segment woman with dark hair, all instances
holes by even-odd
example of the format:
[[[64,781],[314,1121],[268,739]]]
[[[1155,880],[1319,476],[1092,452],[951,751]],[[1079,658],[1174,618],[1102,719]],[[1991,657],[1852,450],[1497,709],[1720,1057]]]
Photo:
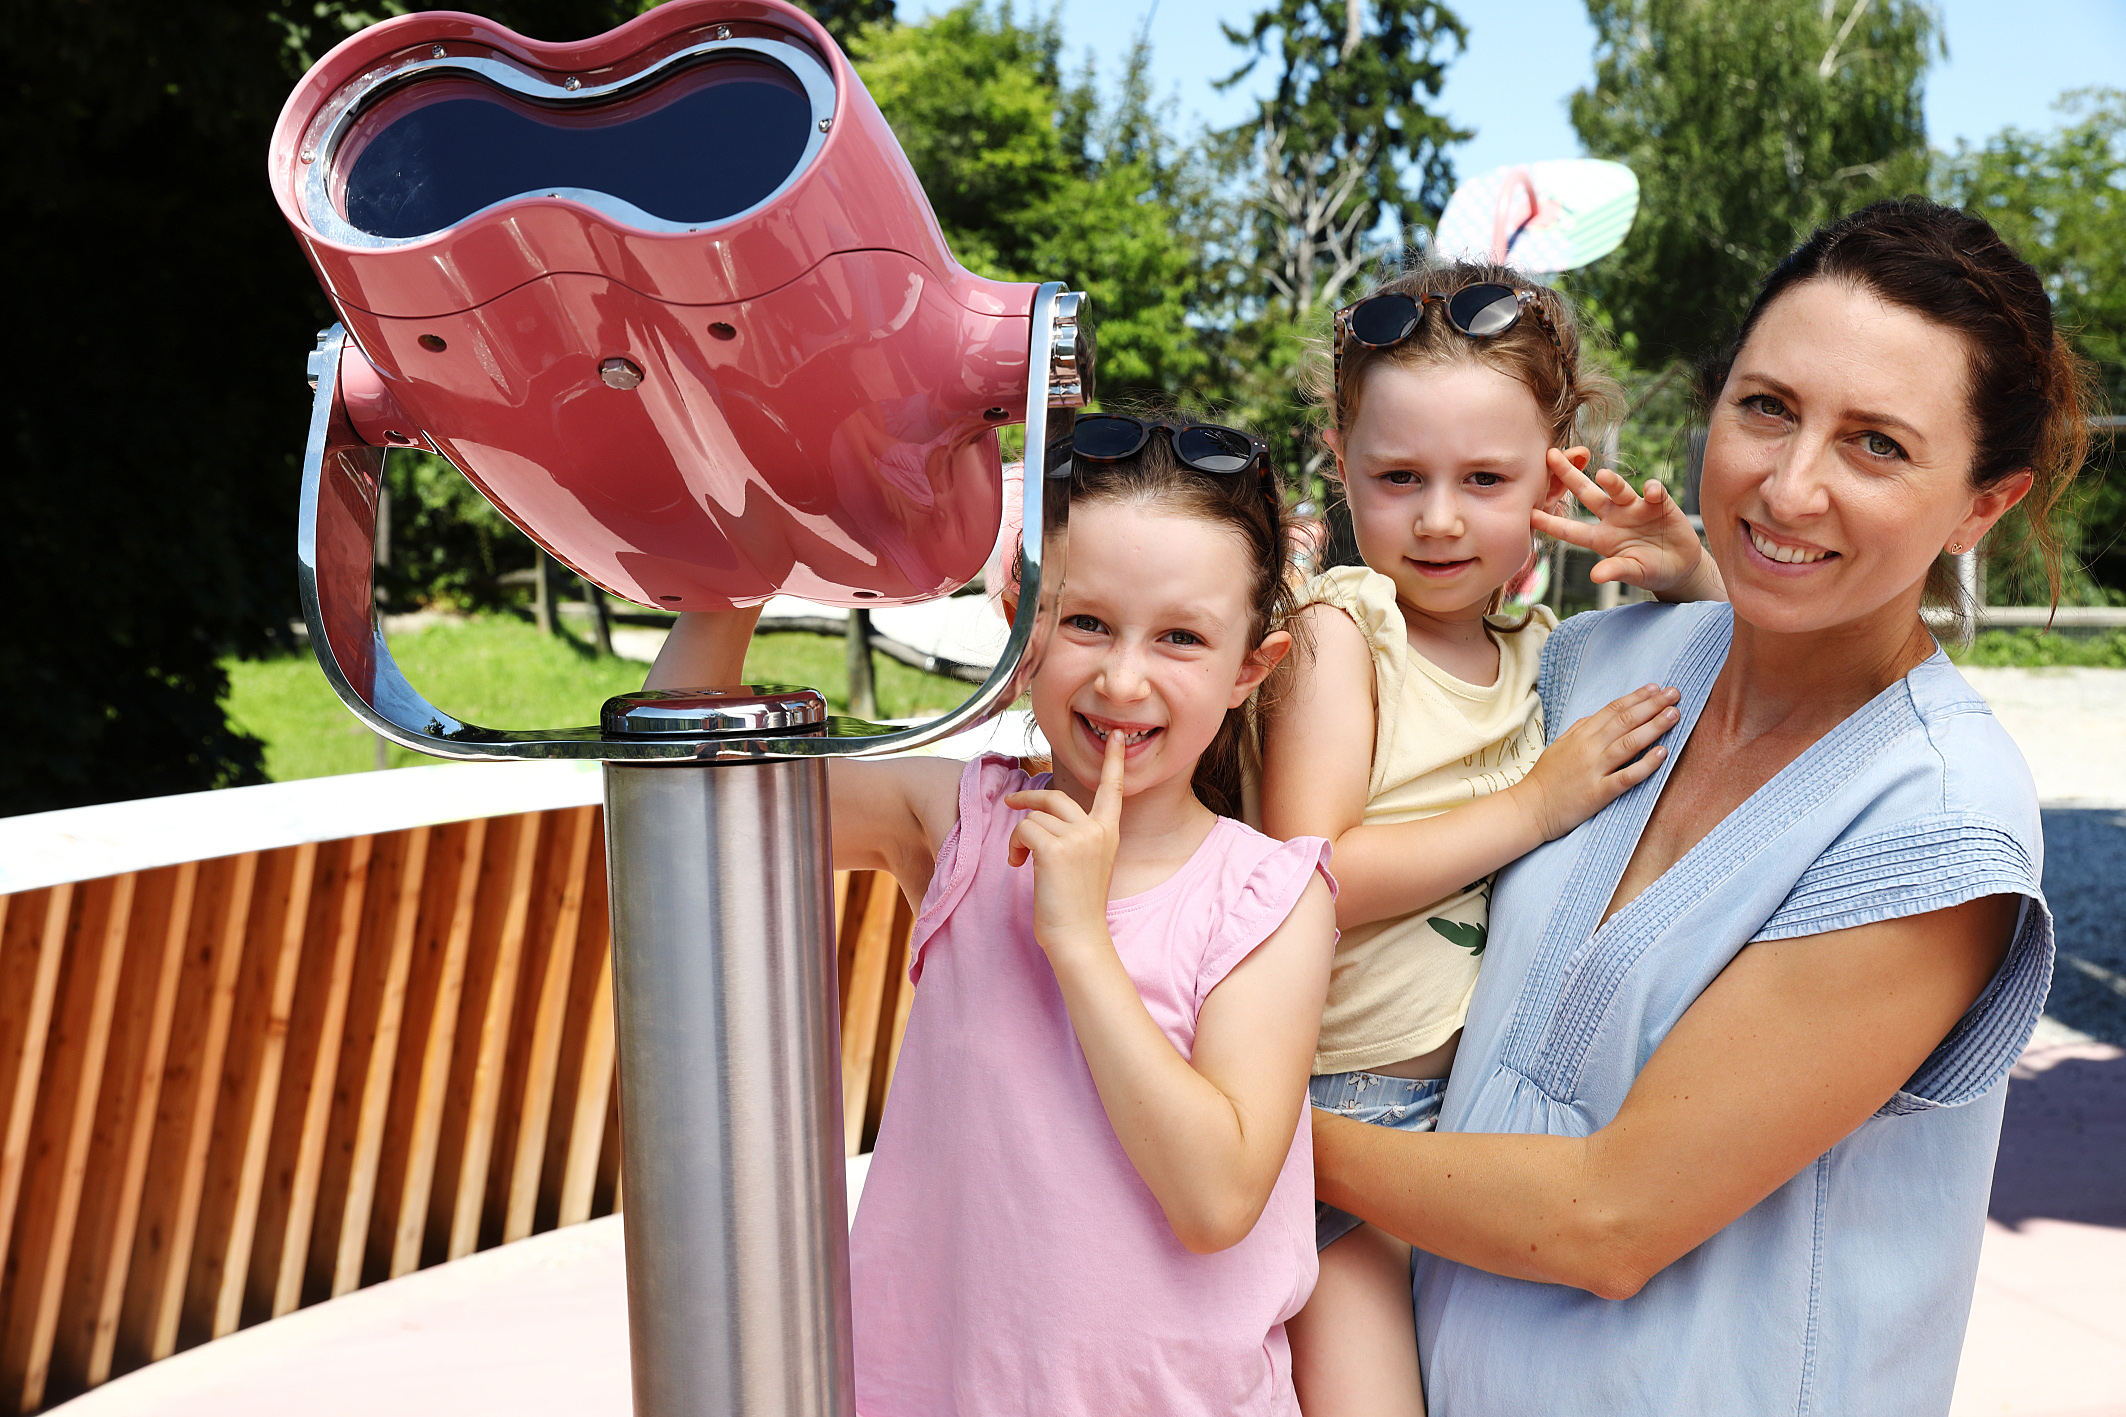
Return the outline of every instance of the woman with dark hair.
[[[1944,558],[1970,549],[2019,501],[2040,533],[2084,450],[2084,372],[2058,337],[2039,278],[1977,217],[1916,201],[1872,206],[1821,230],[1769,275],[1730,355],[1706,371],[1705,533],[1732,604],[1640,605],[1566,621],[1547,645],[1540,687],[1551,736],[1639,684],[1676,685],[1683,715],[1654,774],[1575,832],[1520,859],[1497,882],[1485,961],[1436,1134],[1398,1132],[1313,1113],[1319,1196],[1413,1243],[1422,1368],[1434,1417],[1647,1413],[1943,1413],[1950,1399],[1975,1273],[2008,1072],[2042,1008],[2053,960],[2035,792],[2017,750],[1932,640],[1919,608],[1951,586]]]

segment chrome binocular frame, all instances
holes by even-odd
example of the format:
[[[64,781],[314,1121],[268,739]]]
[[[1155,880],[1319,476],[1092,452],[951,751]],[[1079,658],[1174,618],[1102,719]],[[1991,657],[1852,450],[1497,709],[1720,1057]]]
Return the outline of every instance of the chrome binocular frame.
[[[1067,423],[1091,387],[1079,326],[1085,297],[1051,281],[1038,287],[1032,307],[1025,428],[1021,589],[1006,648],[984,682],[958,707],[919,725],[889,725],[831,715],[814,731],[776,736],[755,732],[631,736],[596,727],[496,731],[465,722],[431,704],[394,663],[376,614],[374,581],[377,516],[385,449],[360,440],[339,399],[339,370],[346,334],[339,324],[322,332],[310,362],[313,403],[305,454],[298,531],[298,574],[305,618],[317,661],[340,698],[364,725],[391,742],[433,756],[466,760],[561,758],[619,763],[765,761],[881,754],[919,748],[978,725],[1012,703],[1027,685],[1057,619],[1067,529],[1069,461],[1047,465],[1052,412]]]

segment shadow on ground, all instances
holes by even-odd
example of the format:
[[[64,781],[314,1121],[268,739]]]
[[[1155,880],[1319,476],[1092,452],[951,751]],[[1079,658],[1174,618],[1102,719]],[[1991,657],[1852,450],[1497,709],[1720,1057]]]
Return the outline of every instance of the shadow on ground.
[[[1992,1218],[2013,1228],[2034,1217],[2126,1229],[2126,1056],[2106,1056],[2126,1047],[2126,810],[2049,810],[2044,813],[2045,855],[2044,887],[2056,920],[2058,960],[2046,1014],[2100,1045],[2064,1046],[2030,1053],[2010,1084],[1990,1208]]]
[[[2047,810],[2043,815],[2045,842],[2044,888],[2056,921],[2058,960],[2046,1012],[2061,1023],[2111,1045],[2126,1047],[2126,811],[2114,810]]]
[[[1989,1209],[1992,1219],[2012,1227],[2039,1218],[2126,1229],[2126,1056],[2103,1060],[2063,1056],[2035,1076],[2018,1076],[2011,1081]]]

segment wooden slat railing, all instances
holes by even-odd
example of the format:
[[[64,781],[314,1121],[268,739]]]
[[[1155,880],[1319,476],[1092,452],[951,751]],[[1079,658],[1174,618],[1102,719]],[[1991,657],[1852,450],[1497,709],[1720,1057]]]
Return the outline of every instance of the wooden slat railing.
[[[256,849],[0,894],[0,1366],[0,1411],[34,1412],[150,1361],[352,1289],[615,1210],[621,1203],[602,808],[578,804]],[[841,872],[835,882],[847,1140],[852,1155],[874,1138],[907,1013],[908,903],[887,876]]]

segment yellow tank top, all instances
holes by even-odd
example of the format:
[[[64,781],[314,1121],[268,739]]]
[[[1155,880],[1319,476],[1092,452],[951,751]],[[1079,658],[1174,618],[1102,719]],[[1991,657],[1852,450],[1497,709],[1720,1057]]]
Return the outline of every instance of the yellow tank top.
[[[1494,685],[1472,685],[1447,674],[1411,649],[1391,579],[1362,566],[1334,568],[1309,581],[1306,599],[1340,608],[1359,626],[1370,648],[1375,675],[1376,730],[1364,824],[1396,823],[1430,817],[1514,784],[1526,774],[1543,748],[1543,720],[1536,684],[1542,648],[1557,620],[1546,606],[1520,631],[1492,630],[1501,661]],[[1490,880],[1487,876],[1411,914],[1350,929],[1339,940],[1314,1068],[1317,1074],[1368,1069],[1424,1054],[1444,1044],[1463,1023],[1478,972],[1487,928]]]

